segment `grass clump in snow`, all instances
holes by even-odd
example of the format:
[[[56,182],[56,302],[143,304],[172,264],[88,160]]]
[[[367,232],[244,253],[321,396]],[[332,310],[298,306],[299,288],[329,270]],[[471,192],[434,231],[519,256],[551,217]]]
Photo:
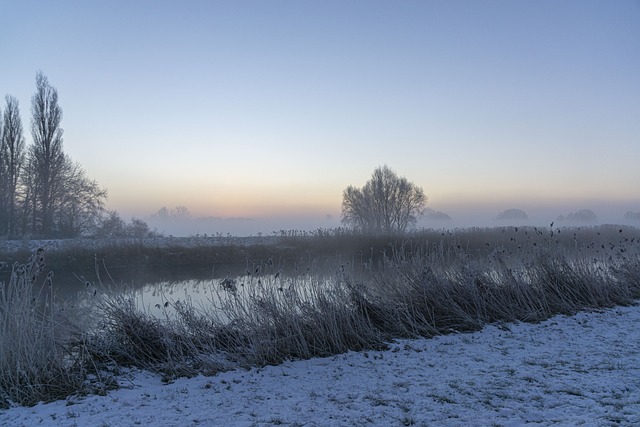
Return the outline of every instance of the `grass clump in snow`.
[[[15,263],[12,267],[10,279],[7,283],[0,282],[0,408],[6,408],[12,405],[32,405],[40,401],[50,401],[63,398],[88,388],[89,370],[85,352],[77,346],[78,341],[70,338],[79,334],[77,327],[67,316],[62,305],[57,306],[53,296],[53,273],[49,272],[43,281],[40,277],[45,268],[44,250],[39,249],[29,259],[26,264]],[[1,267],[8,268],[5,262]]]

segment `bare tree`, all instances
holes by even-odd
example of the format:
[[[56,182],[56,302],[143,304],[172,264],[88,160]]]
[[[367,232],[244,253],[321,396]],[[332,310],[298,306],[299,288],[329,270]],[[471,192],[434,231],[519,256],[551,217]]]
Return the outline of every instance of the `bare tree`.
[[[32,158],[35,176],[34,211],[38,213],[36,220],[40,222],[37,226],[40,233],[47,235],[53,231],[53,222],[54,190],[65,165],[65,157],[63,151],[63,131],[61,127],[62,111],[58,103],[58,97],[57,90],[49,84],[47,77],[40,70],[36,76],[36,92],[32,99],[32,113],[31,128],[33,143],[29,154]]]
[[[110,238],[125,237],[126,233],[125,229],[126,225],[124,221],[120,216],[117,211],[113,210],[109,210],[111,211],[106,211],[106,215],[102,218],[98,227],[96,231],[96,237],[103,238]]]
[[[120,216],[117,211],[106,211],[106,215],[103,216],[94,236],[101,238],[138,238],[157,237],[161,235],[154,230],[150,230],[148,224],[144,221],[135,217],[131,219],[131,223],[126,223]]]
[[[61,127],[62,111],[58,103],[57,90],[51,86],[42,72],[36,74],[36,92],[32,98],[32,111],[31,130],[33,143],[29,148],[20,181],[21,193],[22,232],[51,236],[70,237],[95,231],[102,217],[106,195],[106,190],[100,188],[96,182],[89,179],[79,163],[75,163],[64,153]]]
[[[21,170],[23,166],[25,154],[24,149],[25,143],[18,101],[15,97],[7,95],[5,98],[6,104],[2,120],[0,135],[0,204],[5,219],[4,224],[0,224],[0,234],[4,230],[7,234],[12,235],[16,234],[17,196],[17,192]]]
[[[95,231],[101,220],[107,193],[105,189],[100,188],[97,182],[87,178],[84,170],[79,163],[74,163],[69,157],[65,156],[65,161],[58,180],[53,183],[52,194],[52,207],[55,231],[59,234],[66,237],[77,236],[84,233]]]
[[[148,225],[145,221],[136,218],[132,218],[131,223],[127,227],[127,235],[131,237],[138,238],[142,238],[149,237],[152,233],[149,229]]]
[[[153,218],[157,218],[162,220],[166,220],[171,218],[171,214],[169,210],[164,206],[163,205],[156,213],[152,215]]]
[[[422,189],[403,177],[399,177],[395,172],[385,165],[374,170],[371,178],[362,189],[350,186],[343,191],[342,222],[365,232],[378,234],[383,233],[405,232],[410,225],[415,225],[418,217],[424,213],[427,199]]]
[[[191,218],[191,215],[187,207],[182,205],[180,205],[170,210],[165,206],[161,207],[157,212],[152,215],[152,218],[163,220],[175,220],[177,219],[182,220]]]
[[[4,149],[4,142],[2,138],[3,132],[3,121],[0,119],[0,236],[8,230],[8,217],[7,194],[8,183],[6,162],[3,155]],[[0,111],[0,117],[2,117],[1,110]]]
[[[179,205],[181,206],[178,206],[172,211],[173,215],[176,219],[182,219],[180,220],[188,219],[192,216],[191,215],[187,207],[183,205]]]

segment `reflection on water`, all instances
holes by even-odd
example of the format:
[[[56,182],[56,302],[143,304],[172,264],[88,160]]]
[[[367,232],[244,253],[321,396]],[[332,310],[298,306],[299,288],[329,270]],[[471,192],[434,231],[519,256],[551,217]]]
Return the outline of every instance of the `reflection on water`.
[[[133,298],[138,308],[151,315],[162,319],[175,317],[176,308],[186,303],[201,312],[219,315],[222,311],[235,303],[252,298],[258,298],[271,292],[279,292],[284,296],[296,287],[296,298],[310,298],[313,291],[328,285],[330,279],[339,269],[335,258],[328,258],[321,261],[317,259],[287,265],[267,260],[258,264],[228,264],[211,267],[200,265],[173,266],[169,267],[158,266],[134,269],[102,269],[91,271],[66,271],[56,272],[54,281],[55,296],[69,305],[86,311],[96,307],[96,302],[103,296],[115,293],[125,294]]]
[[[189,280],[177,282],[165,282],[149,284],[135,291],[133,295],[139,308],[152,315],[159,318],[171,318],[175,316],[176,310],[182,304],[193,307],[201,313],[208,313],[218,317],[223,316],[223,312],[251,300],[277,295],[286,302],[288,295],[295,295],[296,301],[305,300],[310,300],[312,295],[329,285],[331,276],[322,276],[303,274],[294,276],[277,274],[261,276],[237,276],[206,280]]]

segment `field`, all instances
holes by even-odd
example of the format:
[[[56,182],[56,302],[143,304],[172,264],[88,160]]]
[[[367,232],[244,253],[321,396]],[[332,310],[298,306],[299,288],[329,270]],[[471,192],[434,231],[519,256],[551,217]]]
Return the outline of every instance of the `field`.
[[[14,273],[0,292],[0,407],[8,408],[77,396],[115,394],[126,372],[146,372],[167,383],[180,384],[184,377],[197,377],[204,388],[227,375],[241,375],[237,369],[250,369],[250,376],[263,372],[284,372],[294,366],[316,366],[322,362],[293,365],[291,361],[319,358],[376,359],[391,357],[412,360],[411,346],[426,346],[418,352],[424,365],[437,377],[457,348],[481,352],[476,358],[491,358],[487,345],[474,342],[505,332],[501,345],[493,344],[498,354],[526,347],[519,331],[548,330],[550,317],[617,306],[634,305],[640,296],[640,229],[602,225],[590,228],[548,228],[518,227],[425,231],[403,236],[362,236],[342,230],[282,233],[263,239],[202,244],[179,242],[123,242],[84,249],[80,246],[50,248],[36,253],[27,264],[13,266]],[[45,257],[54,273],[57,264],[76,265],[108,259],[157,265],[193,263],[245,262],[245,276],[216,281],[217,309],[204,309],[188,300],[171,302],[174,316],[154,316],[135,304],[128,292],[101,293],[90,307],[70,307],[54,298],[55,276],[44,267]],[[544,363],[547,370],[567,368],[518,353],[520,362],[504,367],[515,378],[529,376],[534,386],[544,373],[530,374]],[[459,395],[447,393],[442,378],[431,384],[445,404],[465,399],[464,395],[479,393],[475,385],[459,383]],[[396,386],[387,379],[370,390],[372,403],[379,394],[382,410],[391,398],[379,386],[413,389],[412,381],[399,379]],[[620,371],[618,352],[614,351],[597,363],[609,363],[611,373]],[[337,407],[348,407],[349,399],[362,403],[366,395],[342,396],[336,395]],[[425,420],[424,416],[406,410],[400,421]],[[497,379],[504,394],[517,393],[505,378]],[[441,356],[433,345],[449,341],[452,349]],[[637,404],[637,384],[624,394]],[[15,250],[4,252],[5,259],[26,254]],[[564,340],[578,339],[570,327]],[[284,275],[285,266],[300,273]],[[404,411],[396,401],[392,412]],[[543,390],[540,407],[547,407]],[[576,370],[591,373],[589,365]],[[584,388],[566,388],[584,394]],[[571,357],[567,364],[581,363]],[[206,380],[199,375],[217,375]],[[576,398],[567,391],[567,399]]]

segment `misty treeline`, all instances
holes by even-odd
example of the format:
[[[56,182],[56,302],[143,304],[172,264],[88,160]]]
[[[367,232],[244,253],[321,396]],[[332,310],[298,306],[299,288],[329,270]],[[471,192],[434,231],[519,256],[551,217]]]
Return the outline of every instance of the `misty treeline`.
[[[125,224],[116,212],[104,210],[107,193],[96,181],[89,178],[80,164],[72,160],[63,150],[62,110],[58,103],[58,93],[41,71],[36,74],[36,89],[31,101],[31,117],[30,124],[31,144],[26,144],[18,99],[8,94],[1,112],[0,129],[0,236],[11,238],[22,237],[75,237],[83,235],[110,237],[117,233],[125,235],[140,234],[149,228],[141,220],[135,220],[130,224]]]

